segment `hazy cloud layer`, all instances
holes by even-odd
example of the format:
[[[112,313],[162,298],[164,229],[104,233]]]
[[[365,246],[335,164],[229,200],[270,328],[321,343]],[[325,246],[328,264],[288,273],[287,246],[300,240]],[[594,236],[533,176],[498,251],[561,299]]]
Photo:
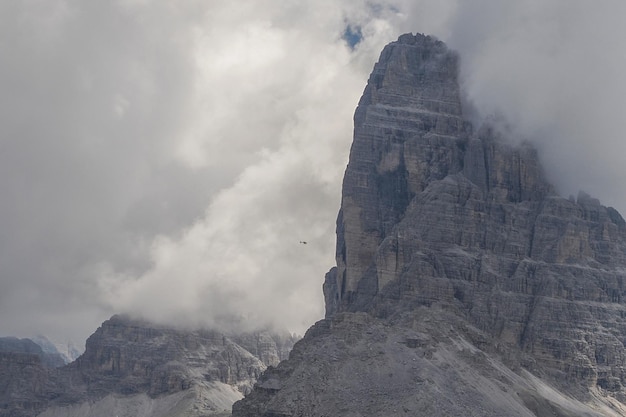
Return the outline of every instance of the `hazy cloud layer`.
[[[622,212],[626,211],[626,199],[622,192],[626,179],[623,157],[626,146],[626,83],[623,78],[626,71],[626,27],[619,22],[626,11],[626,2],[609,0],[598,2],[554,0],[542,1],[505,2],[479,0],[461,3],[451,24],[450,44],[462,52],[464,83],[468,94],[483,114],[502,113],[522,137],[532,140],[539,148],[549,173],[564,195],[575,194],[581,189],[601,199],[604,204],[617,206]]]
[[[324,272],[334,264],[334,222],[339,205],[341,180],[351,142],[352,115],[369,73],[383,46],[405,31],[432,33],[461,51],[464,86],[480,114],[503,113],[521,136],[533,140],[543,151],[548,170],[565,194],[581,188],[626,212],[626,202],[620,193],[626,174],[621,163],[626,85],[621,79],[626,69],[626,31],[618,20],[626,9],[618,0],[595,3],[560,0],[512,2],[491,0],[459,1],[273,0],[234,2],[121,0],[108,2],[11,0],[0,3],[0,89],[0,189],[3,197],[0,207],[0,334],[25,335],[42,332],[57,338],[84,338],[114,312],[132,312],[170,323],[200,325],[238,322],[243,327],[275,323],[300,332],[323,315],[321,288]],[[363,36],[353,47],[343,38],[347,27]]]

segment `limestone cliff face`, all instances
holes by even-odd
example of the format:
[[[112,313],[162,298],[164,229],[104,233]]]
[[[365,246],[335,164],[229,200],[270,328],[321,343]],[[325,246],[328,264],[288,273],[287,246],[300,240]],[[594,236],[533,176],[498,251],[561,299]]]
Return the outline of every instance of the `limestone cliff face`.
[[[117,392],[124,394],[129,394],[145,392],[152,396],[184,390],[198,382],[198,376],[207,381],[217,381],[226,384],[240,387],[243,392],[247,391],[265,367],[260,360],[221,333],[213,331],[189,331],[177,330],[119,316],[115,316],[103,324],[87,341],[85,353],[67,368],[70,372],[79,373],[83,379],[88,381],[87,392],[91,394]]]
[[[51,386],[48,377],[49,369],[43,365],[41,357],[35,353],[6,352],[0,352],[0,415],[8,417],[14,417],[33,416],[45,403],[44,394]]]
[[[368,311],[387,316],[409,304],[444,304],[466,316],[470,322],[499,340],[536,354],[534,358],[570,375],[588,375],[590,383],[621,390],[625,351],[621,339],[626,321],[622,320],[626,258],[626,224],[618,213],[583,194],[574,202],[557,196],[543,174],[536,152],[528,146],[514,147],[487,125],[475,132],[462,118],[457,79],[457,59],[442,43],[427,37],[404,36],[382,52],[355,115],[355,138],[344,182],[342,207],[338,222],[337,273],[326,285],[328,316],[338,311]],[[609,361],[602,352],[611,352]]]
[[[299,337],[285,332],[261,331],[234,335],[230,338],[239,345],[244,348],[258,358],[267,366],[276,366],[279,362],[288,358],[289,354]]]
[[[360,416],[390,415],[387,406],[403,404],[408,415],[625,415],[622,402],[626,401],[626,223],[618,212],[581,193],[577,200],[560,198],[546,179],[536,151],[530,145],[515,145],[488,123],[476,129],[463,117],[458,79],[458,58],[441,42],[425,35],[404,35],[384,49],[370,77],[355,114],[354,139],[344,179],[342,203],[337,222],[337,264],[325,279],[326,321],[317,324],[295,348],[292,359],[265,374],[252,395],[235,406],[234,416],[320,416],[345,403]],[[460,384],[472,384],[472,377],[498,384],[508,393],[496,398],[491,391],[463,392],[469,403],[444,406],[446,395],[459,396]],[[473,372],[445,370],[444,358]],[[348,372],[367,376],[359,386],[348,382]],[[307,396],[297,388],[310,384],[318,394]],[[393,370],[404,383],[384,375],[385,366]],[[383,402],[365,407],[362,402],[373,396]],[[340,357],[335,367],[324,351]],[[400,351],[390,340],[403,344],[410,350]],[[561,392],[550,396],[543,384]],[[358,363],[364,361],[378,370],[365,369]],[[399,396],[389,391],[390,385],[400,390]],[[399,369],[416,360],[415,366]],[[462,414],[469,405],[471,414]]]
[[[0,417],[60,416],[93,417],[116,415],[123,416],[205,416],[229,410],[232,404],[252,389],[254,383],[266,366],[260,359],[222,333],[208,330],[178,330],[122,316],[115,316],[103,323],[87,341],[85,353],[71,364],[58,368],[45,367],[40,356],[41,348],[31,342],[34,353],[0,352]],[[274,360],[271,348],[276,346],[275,341],[273,346],[265,346],[264,355]]]
[[[49,354],[43,351],[41,347],[30,339],[19,339],[12,337],[1,337],[0,342],[0,415],[13,417],[30,416],[37,412],[45,403],[46,392],[54,388],[49,376],[50,373],[55,372],[54,368],[63,365],[63,359],[57,354]]]
[[[444,178],[449,172],[460,170],[460,149],[455,145],[459,137],[468,138],[470,126],[462,120],[458,86],[456,82],[457,58],[441,42],[425,37],[403,36],[398,43],[386,46],[369,80],[354,117],[354,139],[343,185],[342,204],[338,220],[337,247],[337,281],[327,303],[331,314],[338,306],[353,303],[352,296],[365,293],[357,290],[361,279],[368,273],[378,247],[402,217],[413,197],[424,189],[430,180]]]

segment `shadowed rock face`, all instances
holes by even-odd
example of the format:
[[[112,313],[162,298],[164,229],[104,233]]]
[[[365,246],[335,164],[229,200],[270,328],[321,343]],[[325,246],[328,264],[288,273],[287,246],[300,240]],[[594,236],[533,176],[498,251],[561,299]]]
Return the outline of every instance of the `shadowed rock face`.
[[[626,222],[616,211],[581,193],[576,201],[559,197],[545,177],[536,151],[527,144],[517,145],[488,123],[475,130],[462,114],[457,55],[435,38],[419,35],[404,35],[384,49],[370,77],[354,116],[354,139],[344,179],[341,209],[337,221],[337,266],[328,273],[324,284],[326,319],[314,326],[294,350],[290,359],[264,374],[253,393],[234,407],[234,416],[390,415],[395,404],[398,415],[626,415],[621,402],[625,401],[626,319]]]

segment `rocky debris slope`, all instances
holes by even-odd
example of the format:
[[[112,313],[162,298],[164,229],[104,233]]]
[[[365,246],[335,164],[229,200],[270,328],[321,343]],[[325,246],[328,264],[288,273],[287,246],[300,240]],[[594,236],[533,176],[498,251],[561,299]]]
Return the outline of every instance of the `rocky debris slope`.
[[[581,192],[577,199],[560,198],[546,179],[536,151],[529,145],[515,145],[489,124],[476,129],[464,118],[459,85],[457,56],[441,42],[429,36],[407,34],[385,47],[373,71],[355,113],[354,139],[344,179],[341,209],[337,221],[337,266],[327,274],[324,286],[327,318],[313,327],[295,347],[290,359],[265,373],[251,394],[233,407],[233,416],[413,415],[428,416],[477,415],[541,416],[625,415],[626,305],[626,223],[619,213]]]
[[[23,354],[21,358],[0,356],[0,417],[30,416],[126,416],[197,416],[216,415],[230,410],[231,405],[249,391],[266,366],[260,358],[275,364],[293,340],[268,333],[247,334],[239,337],[249,342],[254,341],[259,358],[222,333],[206,330],[178,330],[123,316],[115,316],[108,320],[87,340],[85,353],[72,363],[57,369],[45,368],[37,354]]]
[[[477,348],[491,342],[487,336],[454,314],[439,308],[421,306],[392,320],[376,318],[366,313],[338,313],[333,319],[318,322],[294,349],[289,359],[275,368],[269,368],[260,378],[253,392],[233,406],[233,416],[297,417],[328,416],[452,416],[500,417],[504,416],[579,417],[619,416],[626,414],[626,409],[615,399],[605,397],[601,390],[594,389],[583,402],[562,392],[519,366],[504,363],[488,350]]]

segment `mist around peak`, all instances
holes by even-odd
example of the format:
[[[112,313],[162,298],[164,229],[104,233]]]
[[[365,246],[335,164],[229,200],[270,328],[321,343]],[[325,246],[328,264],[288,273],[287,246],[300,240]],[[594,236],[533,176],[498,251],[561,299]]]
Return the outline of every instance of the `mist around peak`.
[[[2,205],[0,209],[0,315],[0,334],[23,337],[43,333],[56,340],[83,340],[104,320],[117,312],[143,315],[166,323],[216,325],[234,320],[249,328],[272,324],[300,334],[323,315],[322,280],[334,261],[335,220],[341,197],[341,182],[352,137],[352,113],[382,46],[411,31],[434,35],[460,54],[463,89],[474,110],[466,116],[478,121],[491,114],[502,114],[516,136],[537,146],[548,174],[562,195],[577,194],[580,189],[625,213],[626,203],[621,193],[626,176],[623,166],[626,96],[625,28],[621,21],[626,4],[613,0],[598,3],[562,0],[507,2],[491,0],[269,1],[248,4],[204,2],[180,3],[125,1],[91,3],[55,0],[42,3],[10,1],[0,4],[0,51],[6,63],[0,70],[0,147]]]

